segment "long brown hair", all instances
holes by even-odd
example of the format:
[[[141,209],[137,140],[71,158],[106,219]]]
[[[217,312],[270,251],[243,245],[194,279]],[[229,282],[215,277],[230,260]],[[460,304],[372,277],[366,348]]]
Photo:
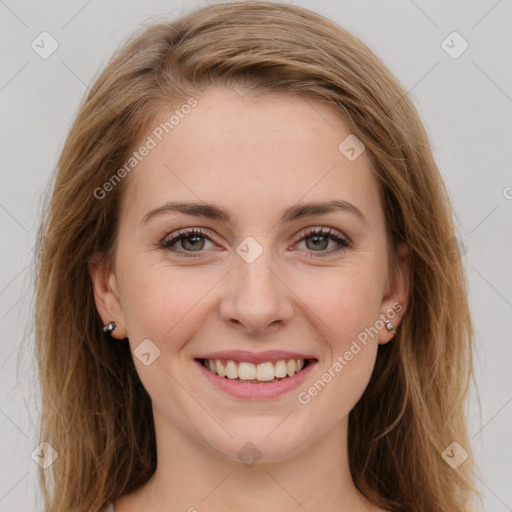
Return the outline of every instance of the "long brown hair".
[[[156,470],[156,446],[150,398],[137,376],[128,343],[113,343],[103,334],[101,320],[96,310],[88,264],[96,250],[110,258],[115,248],[118,206],[129,176],[113,186],[101,199],[94,195],[123,164],[162,110],[196,97],[209,85],[241,85],[250,92],[312,95],[335,106],[365,146],[383,201],[392,257],[399,242],[405,241],[411,249],[410,297],[407,311],[392,342],[379,347],[375,369],[367,389],[350,414],[348,447],[351,473],[356,485],[372,502],[389,511],[448,512],[468,510],[478,492],[474,485],[474,464],[466,422],[466,398],[473,371],[472,351],[473,331],[467,297],[466,280],[455,237],[450,201],[436,164],[425,129],[407,92],[369,48],[340,26],[303,8],[262,1],[219,3],[195,11],[179,19],[145,26],[122,45],[94,82],[73,123],[57,165],[56,174],[39,233],[36,281],[36,348],[42,392],[41,441],[48,441],[60,456],[48,469],[39,470],[46,512],[95,511],[145,484]],[[453,468],[442,454],[455,441],[469,456],[460,466]]]

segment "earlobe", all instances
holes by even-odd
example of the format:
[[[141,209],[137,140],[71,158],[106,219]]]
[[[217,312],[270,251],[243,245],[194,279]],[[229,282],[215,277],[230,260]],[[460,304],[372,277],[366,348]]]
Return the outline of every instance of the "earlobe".
[[[104,259],[99,253],[95,253],[89,262],[89,270],[92,282],[94,297],[97,309],[104,325],[115,322],[115,330],[111,332],[111,336],[119,339],[123,339],[127,337],[124,315],[119,296],[116,278],[114,271],[107,265]]]
[[[389,281],[386,293],[383,298],[382,303],[382,317],[384,321],[384,328],[380,330],[378,338],[379,344],[384,344],[388,342],[393,338],[407,308],[409,299],[410,289],[411,254],[409,246],[404,243],[400,243],[397,248],[397,260],[396,271]],[[391,330],[389,324],[385,321],[389,321],[392,325]]]

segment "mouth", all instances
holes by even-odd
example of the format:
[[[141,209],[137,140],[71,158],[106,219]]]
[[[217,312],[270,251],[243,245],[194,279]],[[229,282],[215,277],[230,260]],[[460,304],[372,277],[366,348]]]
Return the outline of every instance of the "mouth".
[[[268,385],[292,378],[302,373],[310,366],[316,363],[317,359],[313,358],[309,359],[282,359],[275,361],[267,361],[256,363],[245,361],[200,358],[196,358],[196,361],[212,374],[235,383],[246,384],[259,384]]]

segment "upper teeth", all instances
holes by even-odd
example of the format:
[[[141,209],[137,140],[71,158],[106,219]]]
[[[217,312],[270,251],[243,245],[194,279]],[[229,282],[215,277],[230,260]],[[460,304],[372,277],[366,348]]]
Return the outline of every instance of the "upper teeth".
[[[304,359],[299,359],[281,360],[274,363],[270,362],[266,362],[255,364],[248,362],[236,362],[232,360],[223,361],[219,360],[209,360],[205,361],[204,366],[208,368],[211,372],[217,374],[221,377],[226,377],[231,379],[267,381],[271,381],[277,378],[283,378],[287,376],[292,376],[300,371],[304,365]]]

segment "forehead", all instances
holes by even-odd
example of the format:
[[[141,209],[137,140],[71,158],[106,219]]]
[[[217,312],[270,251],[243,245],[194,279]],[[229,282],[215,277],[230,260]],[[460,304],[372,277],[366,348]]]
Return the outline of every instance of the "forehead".
[[[314,97],[279,94],[255,96],[221,88],[213,88],[195,98],[195,107],[181,109],[179,105],[168,111],[162,111],[151,130],[141,138],[141,144],[151,139],[151,148],[133,170],[123,200],[123,210],[127,215],[136,211],[140,218],[148,210],[173,199],[219,203],[234,211],[254,215],[254,203],[261,202],[268,209],[280,209],[293,203],[323,199],[347,199],[360,204],[362,209],[371,207],[372,202],[379,204],[378,189],[365,153],[350,161],[339,147],[351,134],[349,126],[335,107]]]

